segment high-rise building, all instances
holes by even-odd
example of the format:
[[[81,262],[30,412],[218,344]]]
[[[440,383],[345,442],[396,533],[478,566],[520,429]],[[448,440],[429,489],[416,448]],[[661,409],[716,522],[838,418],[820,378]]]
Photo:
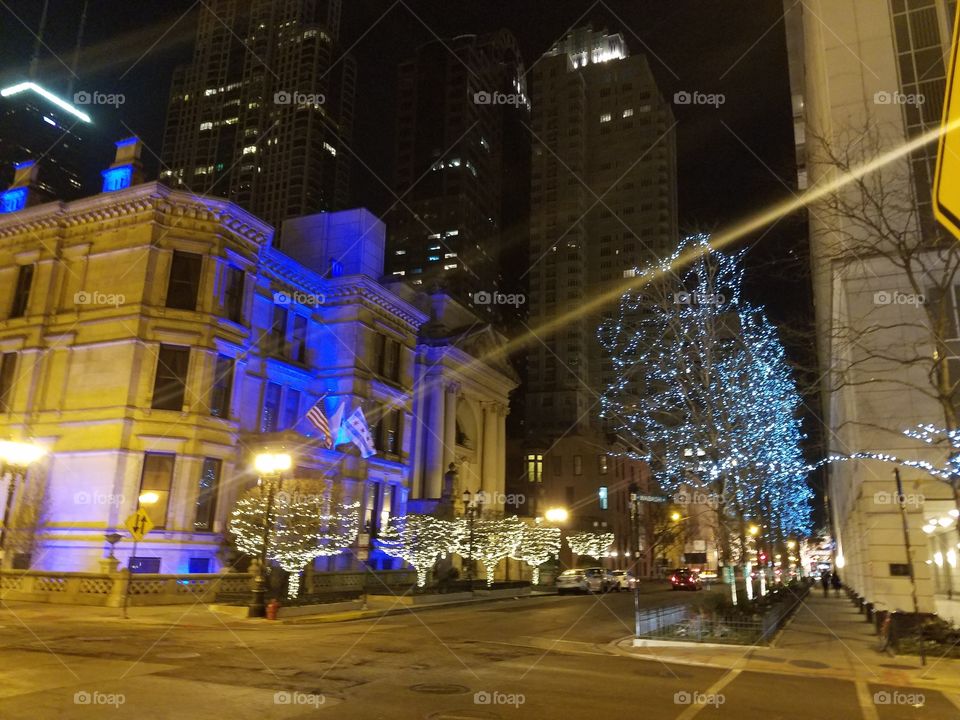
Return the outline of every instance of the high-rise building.
[[[533,134],[529,272],[530,284],[530,325],[536,329],[633,274],[636,268],[670,253],[677,244],[677,204],[674,123],[671,109],[660,94],[645,56],[631,56],[622,36],[586,27],[574,30],[545,54],[533,68],[532,130]],[[578,432],[596,428],[600,394],[613,378],[614,368],[597,341],[597,328],[610,308],[576,317],[532,348],[527,361],[527,437],[539,441],[571,431]]]
[[[829,455],[873,453],[944,465],[951,449],[909,438],[902,432],[923,424],[944,427],[945,408],[930,380],[942,379],[934,361],[943,361],[955,380],[960,360],[960,333],[954,300],[957,296],[955,240],[942,237],[931,212],[931,176],[937,145],[932,141],[905,154],[905,144],[939,127],[945,88],[944,56],[948,53],[956,2],[944,0],[901,0],[873,4],[847,0],[815,0],[800,4],[784,3],[801,190],[837,182],[838,189],[810,203],[808,217],[824,432]],[[873,460],[828,465],[828,508],[835,538],[834,561],[845,584],[879,610],[913,611],[914,591],[921,611],[935,610],[945,617],[960,617],[960,605],[949,597],[958,591],[956,509],[951,488],[916,467],[899,467],[902,492],[898,491],[892,464]],[[872,170],[855,182],[843,183],[846,170],[873,162]],[[943,308],[943,330],[933,327],[929,316],[931,307]]]
[[[423,44],[399,69],[398,129],[395,191],[401,198],[389,216],[390,242],[386,272],[416,284],[442,287],[481,306],[486,305],[500,316],[514,307],[496,307],[495,291],[518,293],[518,275],[504,281],[503,262],[525,244],[528,204],[529,132],[529,107],[522,59],[514,36],[503,30],[491,34],[462,36]]]
[[[280,3],[269,0],[218,0],[200,15],[192,63],[176,70],[172,86],[162,153],[163,177],[176,186],[225,197],[278,227],[284,218],[345,207],[348,203],[349,155],[344,148],[352,134],[356,70],[354,60],[338,47],[341,0],[297,0]]]
[[[0,89],[0,187],[6,188],[12,183],[14,166],[29,161],[35,162],[37,169],[37,189],[52,199],[70,200],[96,191],[97,168],[109,155],[94,160],[89,156],[98,149],[108,150],[91,143],[92,119],[86,106],[79,106],[47,87],[35,81],[23,80]]]

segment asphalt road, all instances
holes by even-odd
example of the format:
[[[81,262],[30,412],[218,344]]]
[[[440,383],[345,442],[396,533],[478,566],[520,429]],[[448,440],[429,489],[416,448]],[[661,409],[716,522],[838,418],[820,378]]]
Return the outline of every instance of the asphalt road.
[[[34,613],[26,624],[0,606],[0,719],[55,718],[177,719],[332,718],[349,720],[582,718],[592,720],[602,717],[682,718],[853,719],[863,717],[853,682],[781,676],[654,662],[615,654],[607,644],[632,633],[632,596],[626,593],[603,596],[540,597],[426,611],[352,622],[294,625],[203,622],[167,625],[132,621],[63,618],[62,613]],[[939,694],[928,692],[922,716],[926,720],[958,717],[957,709]],[[660,591],[641,596],[645,607],[693,600],[694,594]],[[909,706],[881,707],[876,720],[898,720],[921,715]],[[723,704],[691,705],[684,701],[698,693],[723,695]]]

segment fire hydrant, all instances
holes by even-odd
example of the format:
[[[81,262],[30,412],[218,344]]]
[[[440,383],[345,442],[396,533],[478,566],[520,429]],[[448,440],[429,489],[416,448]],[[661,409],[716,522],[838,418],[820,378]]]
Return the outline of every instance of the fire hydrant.
[[[269,620],[276,620],[278,611],[281,606],[276,598],[270,600],[266,607],[266,618]]]

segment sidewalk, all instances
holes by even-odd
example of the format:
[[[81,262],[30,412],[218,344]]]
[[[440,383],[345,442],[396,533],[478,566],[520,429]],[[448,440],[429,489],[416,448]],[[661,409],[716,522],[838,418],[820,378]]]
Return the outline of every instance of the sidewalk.
[[[668,663],[700,665],[758,672],[832,678],[905,687],[923,687],[954,692],[960,687],[960,660],[928,658],[926,667],[921,667],[919,657],[902,655],[894,657],[879,651],[879,642],[873,628],[846,598],[825,598],[811,591],[771,646],[699,646],[694,643],[665,643],[635,648],[631,637],[613,643],[613,648],[617,653]]]

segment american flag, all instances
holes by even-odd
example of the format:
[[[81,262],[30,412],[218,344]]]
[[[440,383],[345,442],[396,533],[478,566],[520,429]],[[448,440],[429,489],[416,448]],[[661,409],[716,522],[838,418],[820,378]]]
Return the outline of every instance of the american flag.
[[[306,415],[307,419],[324,435],[325,439],[324,444],[326,448],[333,449],[333,439],[329,422],[323,408],[324,395],[308,411]]]

